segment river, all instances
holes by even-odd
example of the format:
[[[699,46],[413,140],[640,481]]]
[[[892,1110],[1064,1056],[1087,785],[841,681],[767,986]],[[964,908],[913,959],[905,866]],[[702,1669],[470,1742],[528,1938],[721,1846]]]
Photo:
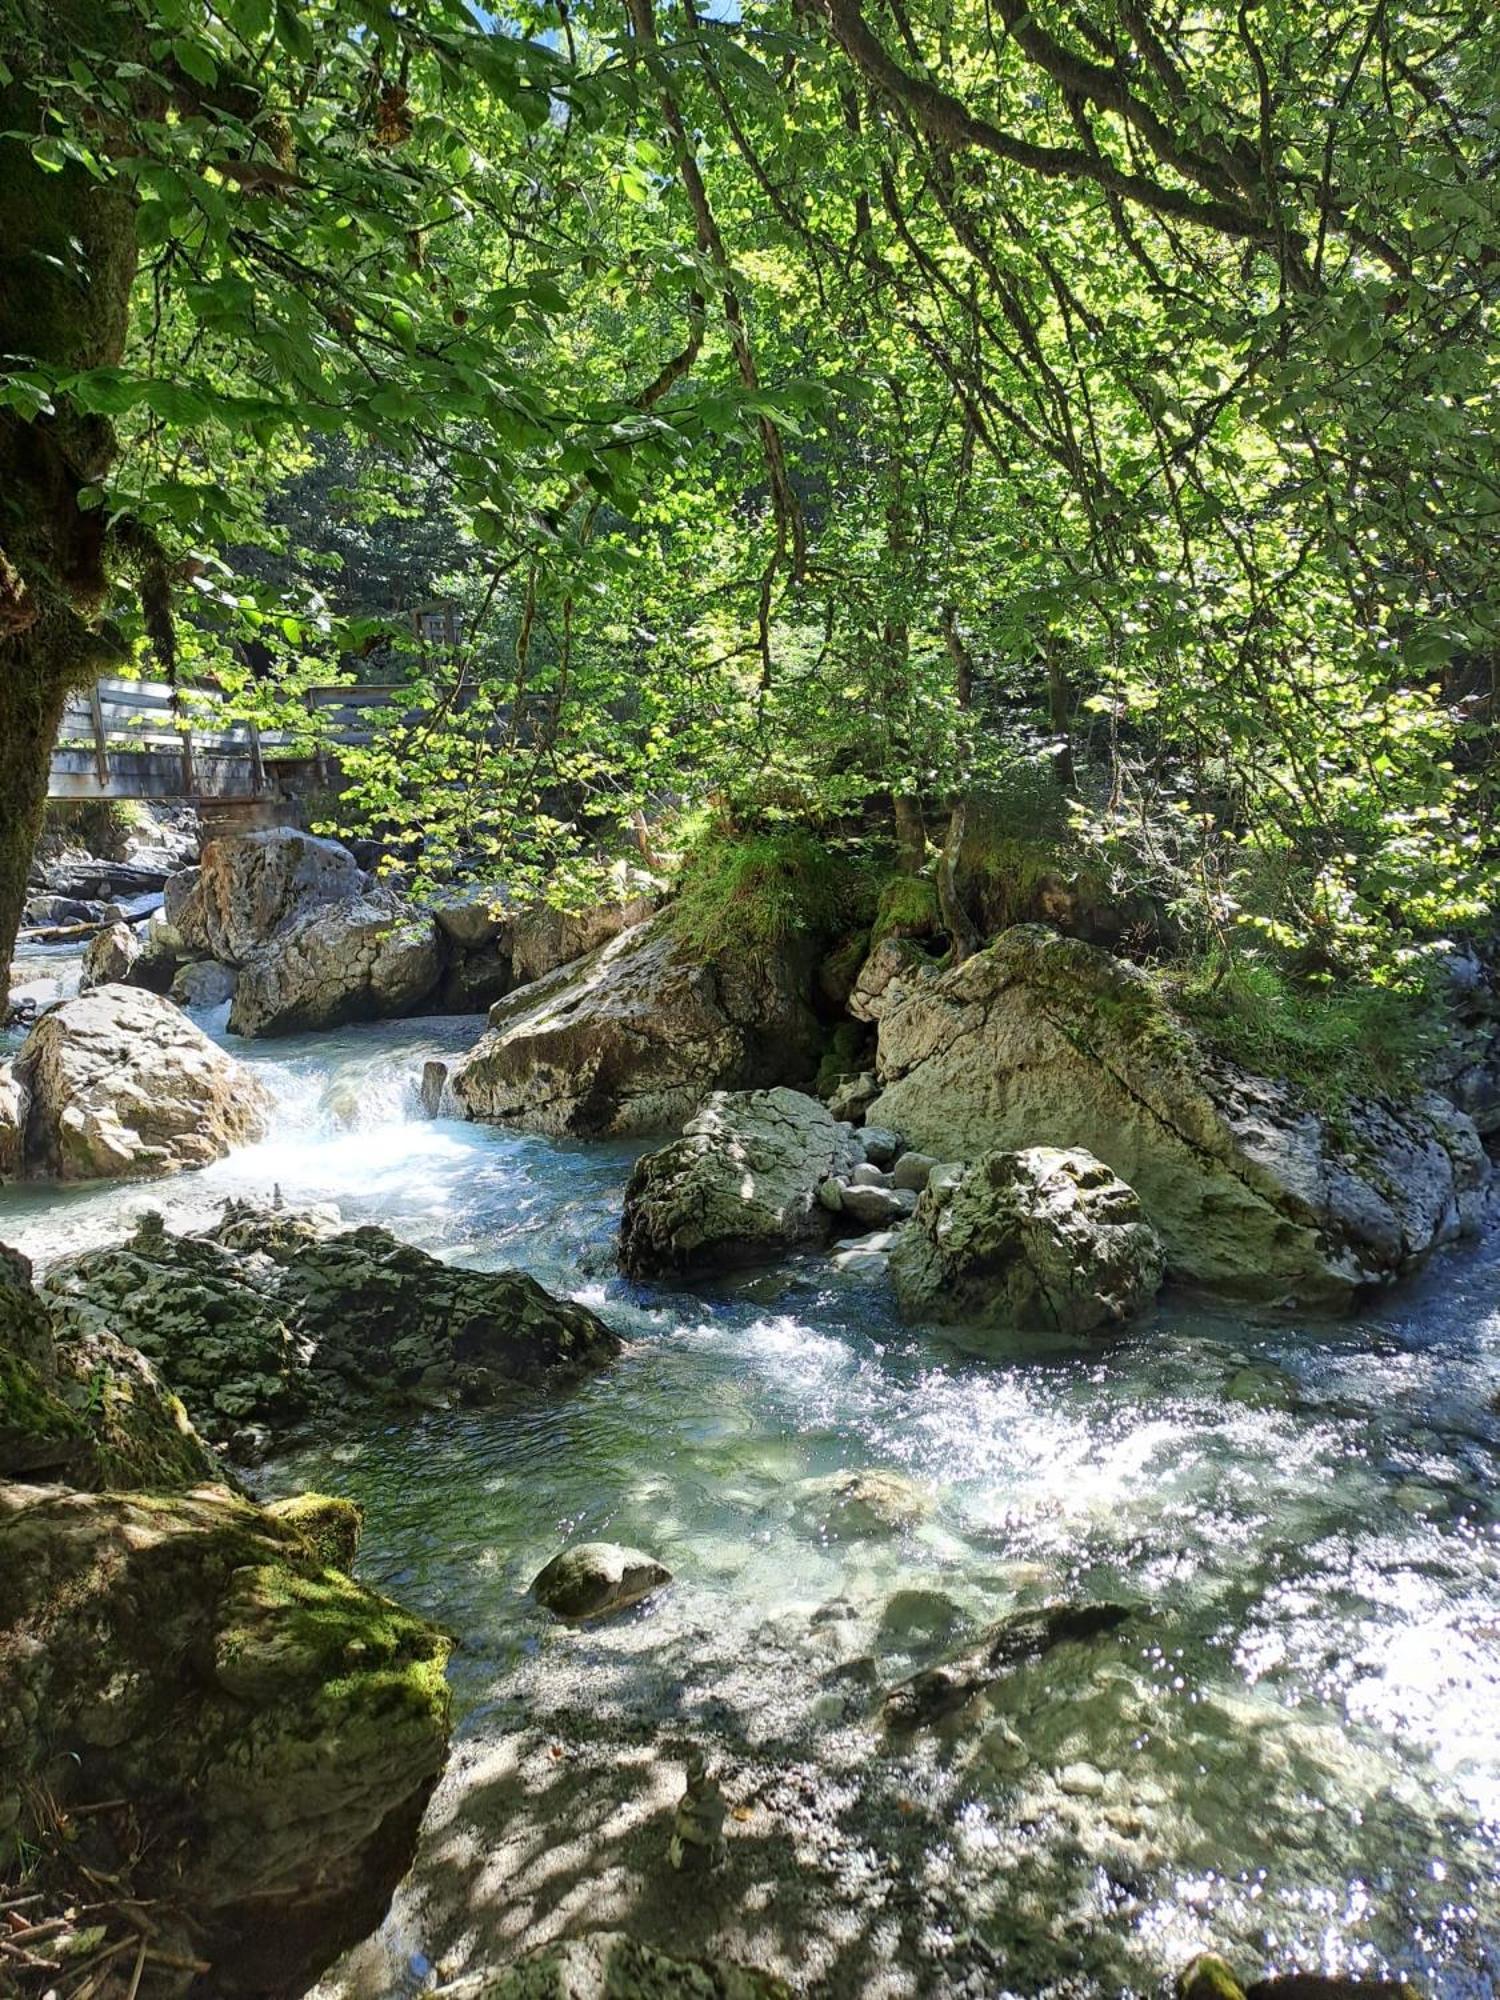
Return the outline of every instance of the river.
[[[467,1045],[480,1023],[433,1019],[236,1048],[275,1093],[271,1136],[207,1170],[146,1186],[0,1191],[0,1235],[39,1261],[120,1236],[142,1209],[192,1228],[230,1194],[328,1203],[455,1261],[521,1268],[599,1309],[628,1340],[624,1357],[577,1392],[489,1409],[380,1420],[260,1470],[267,1491],[310,1485],[351,1495],[367,1510],[359,1574],[453,1631],[457,1737],[412,1873],[382,1930],[318,1987],[325,2000],[408,1992],[567,1930],[616,1925],[679,1952],[736,1954],[826,1995],[1150,1994],[1197,1949],[1214,1944],[1244,1967],[1404,1968],[1453,2000],[1500,1990],[1500,1243],[1452,1253],[1362,1318],[1334,1323],[1228,1313],[1170,1299],[1113,1341],[1013,1343],[996,1359],[897,1321],[883,1283],[816,1258],[695,1294],[634,1286],[615,1273],[611,1246],[632,1147],[564,1144],[420,1116],[415,1089],[423,1058]],[[875,1691],[1015,1606],[1054,1596],[1120,1599],[1135,1615],[1107,1640],[1058,1650],[999,1684],[985,1724],[899,1743],[880,1734]],[[675,1584],[636,1615],[585,1633],[557,1628],[528,1601],[529,1578],[562,1543],[581,1537],[639,1543],[672,1568]],[[730,1804],[728,1864],[704,1880],[676,1876],[665,1853],[687,1743],[705,1744]],[[922,1514],[901,1533],[857,1533],[818,1482],[859,1467],[914,1481]],[[43,971],[66,986],[72,966],[54,953]]]

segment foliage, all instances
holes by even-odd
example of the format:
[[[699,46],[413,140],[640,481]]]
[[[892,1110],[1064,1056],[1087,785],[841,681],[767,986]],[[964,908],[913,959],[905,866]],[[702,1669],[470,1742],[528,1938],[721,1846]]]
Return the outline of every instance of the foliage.
[[[1362,984],[1298,984],[1266,962],[1240,959],[1232,963],[1208,960],[1172,975],[1167,987],[1173,1002],[1208,1044],[1251,1073],[1287,1079],[1321,1109],[1336,1110],[1356,1096],[1400,1096],[1419,1085],[1425,1064],[1441,1041],[1444,1025],[1441,1006],[1428,990]]]
[[[670,918],[675,930],[701,954],[772,949],[797,938],[822,938],[854,918],[868,901],[867,882],[857,865],[806,830],[795,828],[744,836],[712,835],[686,857]]]
[[[91,254],[75,229],[26,247],[43,199],[87,187],[125,205],[136,249],[121,352],[80,359],[33,320],[1,340],[0,424],[35,439],[104,424],[113,444],[74,476],[79,514],[104,521],[111,594],[87,619],[217,682],[241,711],[310,740],[301,689],[343,674],[406,682],[410,706],[345,763],[335,823],[383,838],[393,865],[420,882],[471,862],[540,880],[568,857],[617,850],[624,826],[698,807],[862,830],[893,814],[909,849],[963,800],[999,802],[1007,839],[1079,855],[1070,877],[1149,895],[1201,949],[1256,947],[1367,982],[1436,931],[1481,920],[1493,905],[1500,499],[1493,462],[1500,204],[1492,109],[1500,20],[1471,0],[1210,5],[917,0],[887,17],[850,0],[750,0],[724,17],[676,4],[527,4],[499,19],[459,3],[125,0],[107,11],[0,0],[16,215],[10,271]],[[398,615],[433,594],[462,614],[457,647],[421,647]],[[53,558],[0,515],[0,546],[42,578]],[[149,609],[151,578],[170,577],[182,613],[172,642]]]

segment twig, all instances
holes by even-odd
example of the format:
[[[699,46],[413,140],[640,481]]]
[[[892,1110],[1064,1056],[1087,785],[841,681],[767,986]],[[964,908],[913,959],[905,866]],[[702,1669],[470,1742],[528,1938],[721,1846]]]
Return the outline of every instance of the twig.
[[[136,2000],[148,1955],[147,1939],[142,1935],[127,1993],[126,2000]]]

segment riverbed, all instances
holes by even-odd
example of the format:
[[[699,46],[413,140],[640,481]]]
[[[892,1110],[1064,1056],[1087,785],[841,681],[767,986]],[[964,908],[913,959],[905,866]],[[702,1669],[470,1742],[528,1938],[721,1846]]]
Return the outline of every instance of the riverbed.
[[[613,1235],[634,1147],[563,1144],[420,1115],[421,1062],[469,1044],[478,1020],[394,1022],[236,1050],[274,1091],[271,1135],[203,1172],[147,1185],[0,1192],[0,1236],[39,1261],[120,1237],[149,1208],[179,1229],[202,1225],[228,1195],[329,1203],[447,1258],[485,1268],[517,1266],[600,1310],[628,1342],[620,1362],[575,1392],[489,1409],[379,1419],[257,1472],[267,1491],[310,1485],[350,1495],[367,1510],[359,1574],[455,1633],[456,1746],[411,1875],[382,1930],[317,1989],[328,2000],[418,1990],[566,1931],[617,1925],[674,1951],[734,1955],[825,1995],[1148,1994],[1209,1943],[1243,1965],[1406,1969],[1441,1996],[1494,1996],[1500,1983],[1500,1245],[1447,1252],[1420,1281],[1351,1322],[1233,1314],[1170,1298],[1116,1340],[1018,1343],[982,1356],[897,1320],[884,1281],[815,1258],[695,1294],[628,1284],[613,1268]],[[1005,1678],[979,1722],[896,1741],[880,1728],[878,1691],[1014,1608],[1057,1597],[1120,1601],[1132,1614],[1108,1639],[1058,1650]],[[675,1573],[671,1589],[625,1620],[582,1632],[555,1626],[527,1598],[530,1577],[567,1540],[606,1538],[647,1547]],[[702,1745],[729,1802],[727,1862],[702,1879],[674,1873],[666,1853],[688,1745]],[[912,1520],[883,1532],[830,1503],[830,1478],[868,1467],[911,1481]]]

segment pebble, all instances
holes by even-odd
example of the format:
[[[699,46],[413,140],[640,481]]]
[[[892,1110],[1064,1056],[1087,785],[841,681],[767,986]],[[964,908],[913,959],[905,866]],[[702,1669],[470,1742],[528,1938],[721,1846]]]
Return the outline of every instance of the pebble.
[[[1105,1788],[1104,1774],[1091,1764],[1084,1762],[1069,1764],[1059,1773],[1058,1782],[1061,1790],[1068,1795],[1078,1797],[1101,1797]]]

